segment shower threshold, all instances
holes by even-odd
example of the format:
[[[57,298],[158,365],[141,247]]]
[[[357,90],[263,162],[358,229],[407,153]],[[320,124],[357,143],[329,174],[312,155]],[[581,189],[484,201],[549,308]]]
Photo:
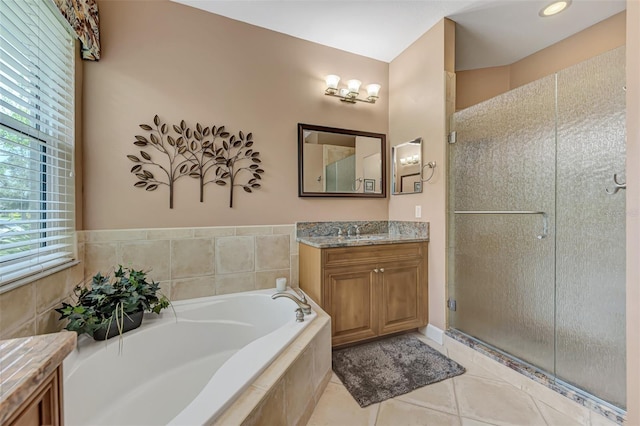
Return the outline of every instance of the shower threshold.
[[[503,365],[554,391],[594,412],[603,416],[612,421],[622,425],[626,416],[626,411],[568,383],[563,381],[536,367],[484,342],[456,329],[450,328],[444,333],[449,337]]]

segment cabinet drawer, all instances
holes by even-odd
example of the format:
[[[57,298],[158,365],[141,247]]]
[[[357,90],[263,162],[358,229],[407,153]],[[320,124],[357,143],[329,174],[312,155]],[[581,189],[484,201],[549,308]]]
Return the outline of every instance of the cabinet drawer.
[[[325,267],[334,266],[351,265],[361,263],[396,261],[411,259],[422,257],[426,248],[426,243],[398,243],[394,244],[390,244],[354,247],[343,247],[323,249],[323,263]]]

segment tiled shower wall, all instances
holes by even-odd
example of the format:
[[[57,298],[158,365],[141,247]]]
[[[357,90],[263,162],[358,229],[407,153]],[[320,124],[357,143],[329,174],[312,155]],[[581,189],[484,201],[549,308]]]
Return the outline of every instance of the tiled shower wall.
[[[294,225],[264,226],[142,229],[126,230],[78,231],[78,256],[80,264],[0,295],[0,339],[59,331],[62,326],[54,309],[70,295],[75,285],[91,278],[96,272],[111,273],[117,265],[145,270],[153,280],[160,282],[163,293],[173,300],[177,300],[275,287],[275,278],[286,277],[290,285],[298,286],[298,254]]]

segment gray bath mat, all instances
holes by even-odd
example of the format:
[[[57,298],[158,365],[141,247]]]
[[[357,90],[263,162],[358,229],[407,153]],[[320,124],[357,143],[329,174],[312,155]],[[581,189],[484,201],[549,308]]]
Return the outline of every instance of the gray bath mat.
[[[332,354],[332,362],[333,370],[362,408],[411,391],[423,386],[441,381],[465,373],[465,368],[435,350],[412,335],[402,335],[343,349],[334,350]]]

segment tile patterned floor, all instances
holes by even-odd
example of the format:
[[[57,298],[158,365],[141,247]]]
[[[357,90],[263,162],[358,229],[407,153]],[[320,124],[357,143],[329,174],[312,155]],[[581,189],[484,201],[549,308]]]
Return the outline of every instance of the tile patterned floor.
[[[500,364],[445,336],[445,345],[441,346],[419,334],[415,334],[431,346],[463,365],[468,371],[463,375],[421,388],[407,394],[361,409],[334,373],[309,421],[307,426],[354,426],[359,425],[382,426],[422,425],[454,425],[461,426],[510,425],[571,426],[575,425],[594,426],[615,426],[613,422],[536,383]]]

